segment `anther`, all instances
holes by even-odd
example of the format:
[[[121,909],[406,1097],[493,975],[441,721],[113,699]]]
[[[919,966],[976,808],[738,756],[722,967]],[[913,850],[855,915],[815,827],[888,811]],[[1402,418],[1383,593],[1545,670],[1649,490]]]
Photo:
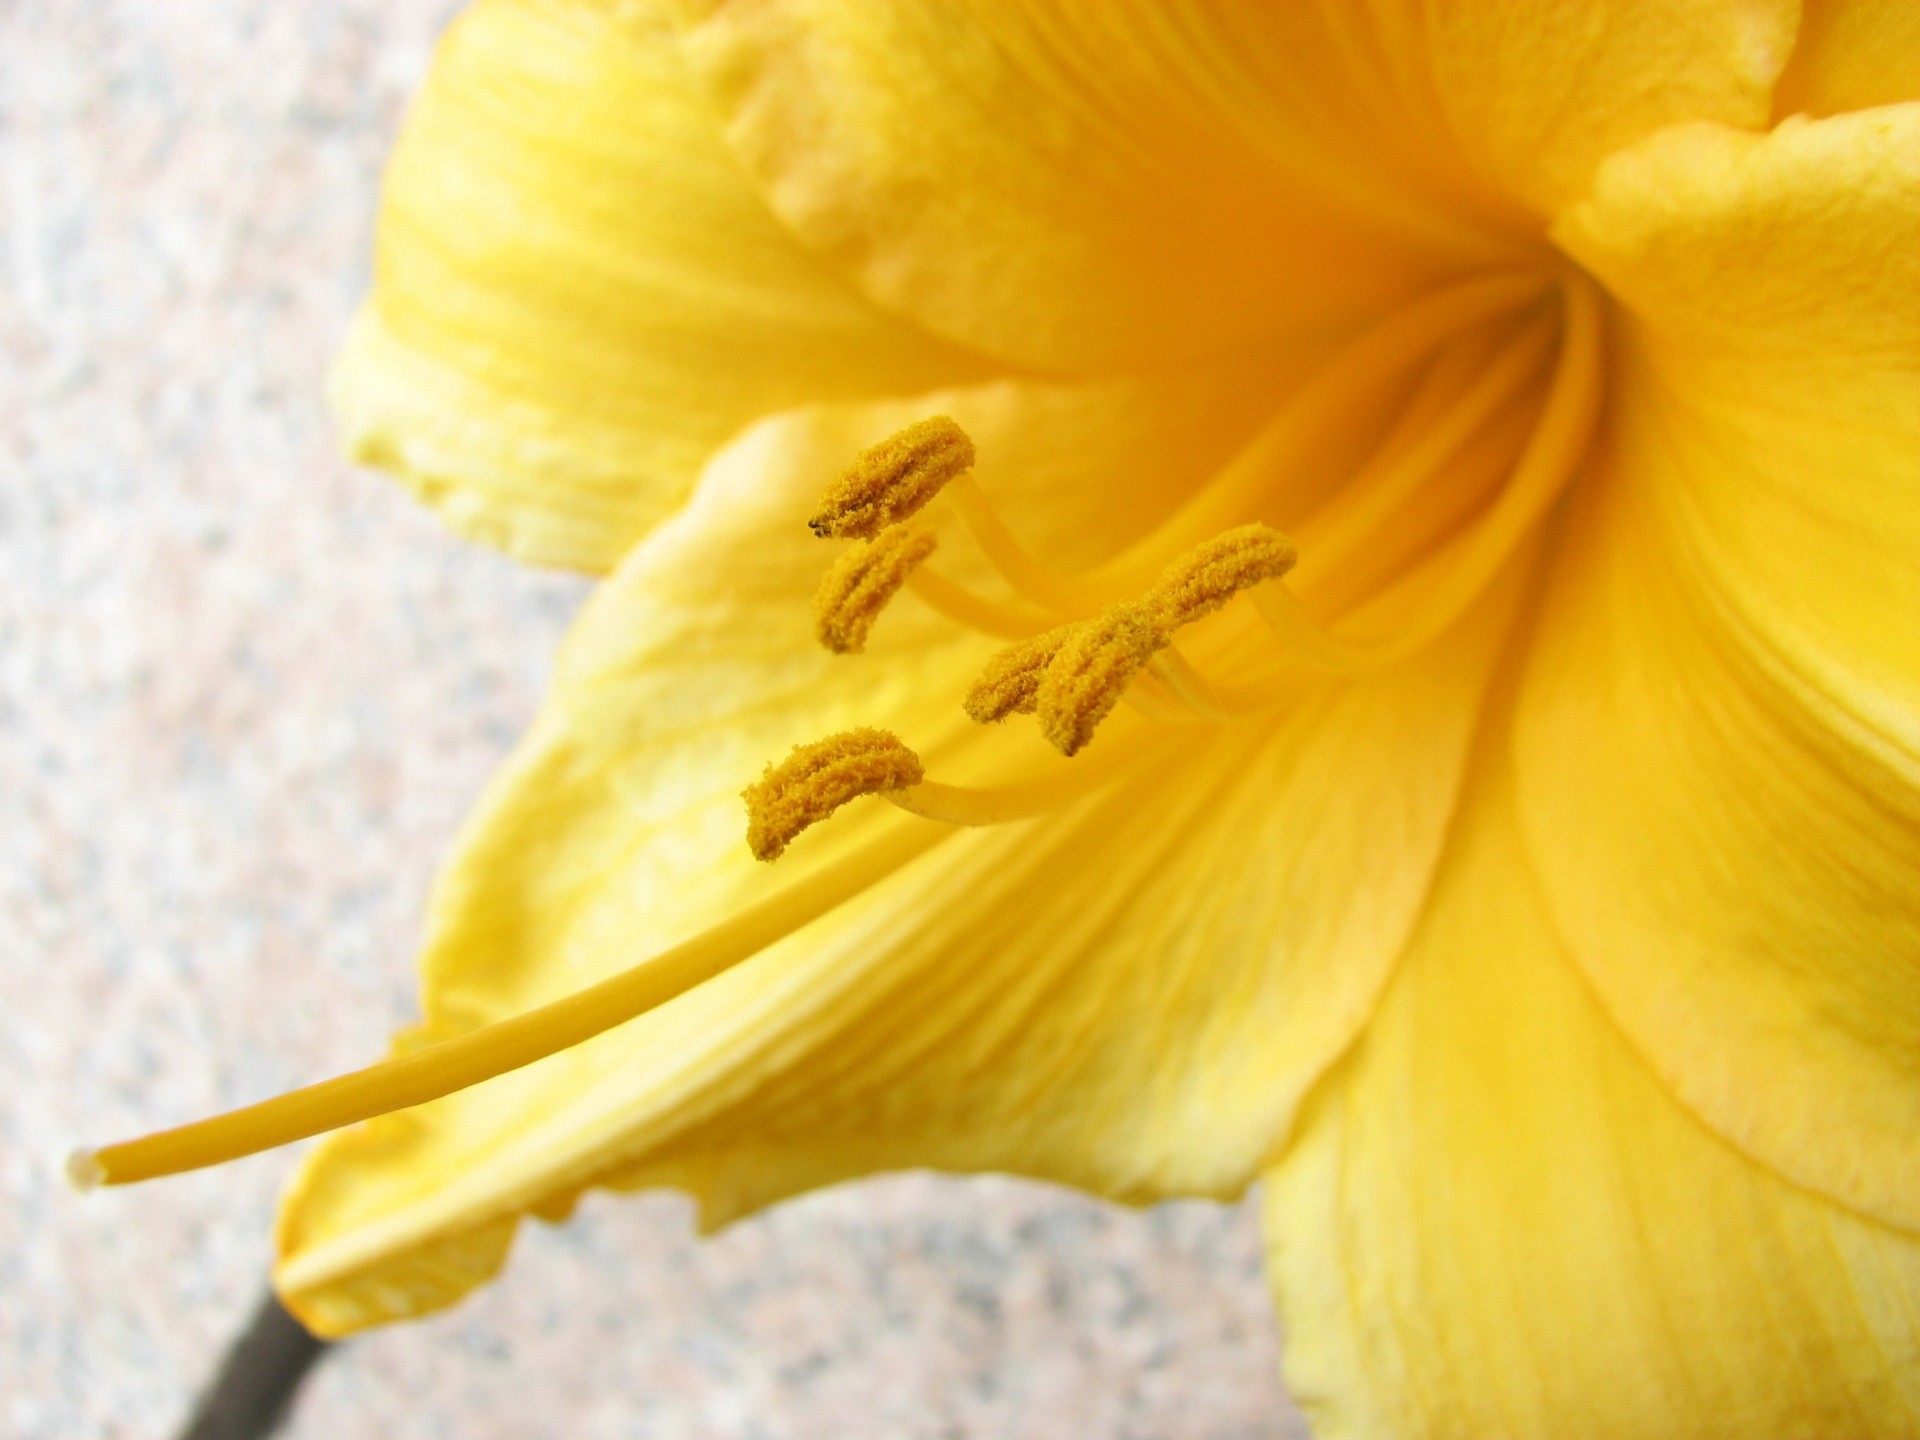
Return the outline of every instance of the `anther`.
[[[1061,626],[1003,649],[986,666],[965,695],[963,707],[970,718],[979,723],[994,723],[1016,713],[1025,714],[1034,712],[1038,689],[1044,672],[1062,646],[1073,626]]]
[[[1085,746],[1143,667],[1172,637],[1159,606],[1150,601],[1118,604],[1096,616],[1065,628],[1064,638],[1039,681],[1034,703],[1042,735],[1069,757]]]
[[[1183,626],[1221,609],[1241,590],[1284,576],[1297,564],[1297,549],[1287,537],[1265,525],[1254,523],[1233,528],[1207,539],[1167,568],[1148,598],[1161,607],[1168,626]]]
[[[904,585],[915,568],[935,551],[936,535],[924,525],[909,524],[889,527],[872,540],[841,555],[823,576],[814,599],[815,630],[822,644],[837,654],[860,652],[878,615]]]
[[[819,512],[808,524],[821,537],[872,539],[889,526],[910,517],[937,495],[946,484],[972,467],[976,455],[972,440],[952,418],[940,414],[915,423],[861,453],[853,463],[827,490]]]
[[[912,750],[890,732],[862,727],[794,748],[788,759],[777,766],[769,765],[760,780],[742,792],[748,807],[748,845],[755,857],[766,862],[776,859],[797,835],[855,798],[915,786],[925,777],[922,763]]]

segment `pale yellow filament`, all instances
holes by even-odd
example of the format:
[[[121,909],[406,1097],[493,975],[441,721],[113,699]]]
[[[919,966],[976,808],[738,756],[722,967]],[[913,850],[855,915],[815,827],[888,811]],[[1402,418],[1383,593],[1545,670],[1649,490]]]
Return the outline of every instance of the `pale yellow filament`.
[[[1540,295],[1547,283],[1535,274],[1511,274],[1470,280],[1418,300],[1348,345],[1271,420],[1213,479],[1161,526],[1094,571],[1068,575],[1032,558],[1000,520],[982,491],[968,478],[949,484],[946,494],[977,546],[1014,589],[1044,609],[1070,614],[1094,611],[1143,590],[1169,552],[1184,549],[1235,523],[1255,509],[1277,474],[1312,456],[1327,432],[1394,378],[1470,325],[1524,304]]]
[[[950,825],[966,827],[992,826],[1044,813],[1095,791],[1169,743],[1167,736],[1136,727],[1133,732],[1102,748],[1094,757],[1069,764],[1059,763],[1047,774],[995,785],[965,786],[929,781],[883,794],[884,800],[907,812]]]
[[[1530,327],[1503,346],[1482,372],[1426,429],[1385,465],[1356,477],[1333,501],[1301,526],[1301,540],[1308,546],[1309,574],[1329,572],[1345,564],[1374,530],[1387,523],[1410,495],[1455,456],[1484,424],[1510,404],[1540,370],[1550,333],[1546,327]]]
[[[1512,476],[1486,514],[1465,534],[1389,588],[1376,604],[1389,610],[1410,596],[1417,596],[1417,618],[1399,633],[1365,641],[1342,639],[1315,622],[1290,594],[1256,593],[1253,603],[1288,648],[1319,668],[1350,674],[1373,673],[1412,655],[1453,625],[1507,560],[1564,489],[1588,451],[1602,404],[1603,346],[1601,301],[1592,283],[1577,275],[1566,282],[1566,318],[1560,353],[1547,398]],[[1230,698],[1236,708],[1259,707],[1276,698],[1272,689],[1258,686]]]
[[[925,566],[912,571],[906,587],[938,613],[982,633],[1010,640],[1020,640],[1039,634],[1056,622],[1051,615],[1033,609],[1014,606],[983,596]]]
[[[1229,713],[1229,706],[1215,687],[1173,645],[1169,644],[1146,662],[1146,669],[1150,675],[1161,682],[1188,710],[1205,719],[1222,719]]]

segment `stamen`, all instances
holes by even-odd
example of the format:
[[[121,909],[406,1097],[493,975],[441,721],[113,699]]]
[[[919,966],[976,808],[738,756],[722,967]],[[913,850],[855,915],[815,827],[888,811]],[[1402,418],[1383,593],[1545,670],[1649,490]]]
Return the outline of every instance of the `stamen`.
[[[1099,724],[1112,710],[1136,675],[1168,642],[1171,633],[1158,606],[1148,601],[1113,605],[1099,615],[1064,628],[1064,638],[1039,681],[1034,700],[1041,733],[1064,754],[1073,756],[1090,741]]]
[[[1042,677],[1068,636],[1069,626],[1061,626],[1007,648],[990,660],[964,697],[963,707],[970,718],[981,724],[998,722],[1013,713],[1033,713]]]
[[[872,540],[841,555],[823,576],[814,600],[816,631],[821,643],[837,654],[860,652],[877,617],[920,564],[932,554],[938,544],[935,534],[925,526],[911,523],[888,527]]]
[[[742,791],[748,807],[748,845],[755,857],[766,862],[776,859],[799,834],[855,798],[916,785],[925,777],[919,756],[888,731],[862,727],[794,748],[788,759],[777,766],[769,765],[760,781]]]
[[[204,1120],[95,1150],[77,1150],[68,1160],[68,1174],[95,1184],[119,1185],[211,1166],[445,1096],[570,1048],[664,1004],[756,954],[867,890],[956,832],[931,826],[910,828],[883,836],[766,900],[743,907],[718,925],[594,985],[521,1014],[385,1061]]]
[[[1201,543],[1167,568],[1151,593],[1152,600],[1162,607],[1168,624],[1180,627],[1220,610],[1241,590],[1285,576],[1296,564],[1299,552],[1287,537],[1265,525],[1256,523],[1232,528]]]
[[[970,438],[952,418],[939,414],[909,426],[862,453],[828,489],[819,512],[808,524],[821,537],[872,539],[883,530],[915,514],[949,482],[973,466],[976,451]]]

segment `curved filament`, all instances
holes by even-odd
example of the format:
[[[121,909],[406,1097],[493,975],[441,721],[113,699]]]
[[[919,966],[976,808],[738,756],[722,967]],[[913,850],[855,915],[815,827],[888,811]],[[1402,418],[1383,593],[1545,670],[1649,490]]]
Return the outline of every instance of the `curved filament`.
[[[1071,616],[1089,614],[1148,585],[1170,551],[1183,550],[1253,514],[1277,475],[1313,455],[1316,444],[1394,379],[1473,324],[1518,308],[1541,295],[1547,284],[1537,274],[1517,273],[1473,279],[1424,297],[1350,343],[1271,420],[1213,479],[1156,529],[1098,568],[1079,574],[1064,573],[1034,558],[1008,530],[979,486],[966,476],[949,485],[945,494],[978,547],[1015,590],[1038,606]]]

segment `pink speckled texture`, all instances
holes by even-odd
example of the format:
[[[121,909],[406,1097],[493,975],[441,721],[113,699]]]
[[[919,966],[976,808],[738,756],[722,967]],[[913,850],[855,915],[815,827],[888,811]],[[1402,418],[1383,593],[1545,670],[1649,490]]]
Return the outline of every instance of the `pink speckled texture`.
[[[336,461],[319,397],[325,362],[362,285],[379,162],[450,7],[441,0],[118,0],[0,3],[0,446],[0,804],[0,1432],[26,1440],[169,1435],[263,1282],[274,1193],[291,1157],[273,1154],[210,1173],[80,1199],[58,1179],[64,1148],[198,1115],[368,1060],[412,1010],[409,950],[433,864],[463,812],[530,714],[583,581],[529,571],[451,539],[389,483]],[[450,1314],[360,1340],[330,1356],[295,1408],[294,1437],[1145,1437],[1274,1440],[1303,1433],[1283,1396],[1251,1212],[1188,1204],[1139,1215],[1013,1180],[903,1176],[819,1194],[700,1242],[679,1197],[592,1198],[565,1228],[529,1227],[504,1280]]]

